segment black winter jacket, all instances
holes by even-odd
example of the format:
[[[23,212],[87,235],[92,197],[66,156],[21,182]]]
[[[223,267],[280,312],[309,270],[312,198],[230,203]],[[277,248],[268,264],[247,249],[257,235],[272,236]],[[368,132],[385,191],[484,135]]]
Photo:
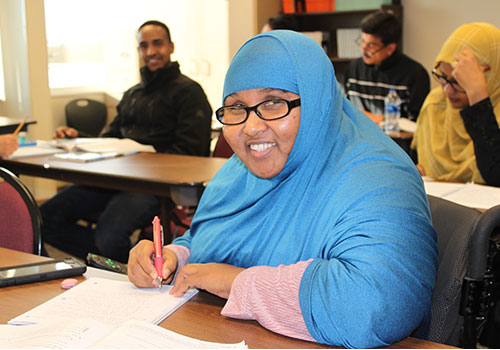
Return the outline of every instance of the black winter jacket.
[[[142,82],[127,90],[117,107],[118,113],[106,132],[101,136],[106,137],[129,138],[143,144],[153,145],[157,152],[205,156],[209,156],[210,150],[211,121],[212,111],[204,91],[199,84],[180,73],[178,62],[173,62],[168,65],[153,72],[146,67],[141,68]]]

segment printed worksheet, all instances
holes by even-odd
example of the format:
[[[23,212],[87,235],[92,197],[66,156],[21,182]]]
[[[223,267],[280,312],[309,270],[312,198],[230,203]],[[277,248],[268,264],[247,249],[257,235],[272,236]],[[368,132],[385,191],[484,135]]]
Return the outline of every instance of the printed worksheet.
[[[168,293],[172,286],[164,285],[161,289],[155,288],[137,288],[131,282],[97,278],[90,278],[65,292],[25,313],[9,321],[9,324],[33,324],[47,322],[54,319],[65,318],[69,315],[73,318],[82,318],[95,320],[111,326],[117,326],[131,319],[156,324],[160,322],[197,293],[197,289],[191,289],[181,297],[174,297]]]
[[[14,349],[18,348],[83,349],[87,348],[108,349],[214,349],[247,348],[244,341],[232,344],[218,343],[203,341],[184,336],[147,322],[130,320],[116,327],[111,326],[101,322],[89,319],[55,319],[45,323],[19,326],[11,325],[0,325],[0,349]]]

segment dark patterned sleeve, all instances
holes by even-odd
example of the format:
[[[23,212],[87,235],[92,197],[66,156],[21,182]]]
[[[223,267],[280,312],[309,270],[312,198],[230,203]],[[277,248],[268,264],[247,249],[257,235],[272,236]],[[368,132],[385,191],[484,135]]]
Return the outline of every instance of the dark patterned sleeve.
[[[471,106],[466,107],[460,112],[466,129],[473,141],[477,166],[482,176],[488,185],[496,186],[500,186],[500,130],[490,98],[489,97]]]

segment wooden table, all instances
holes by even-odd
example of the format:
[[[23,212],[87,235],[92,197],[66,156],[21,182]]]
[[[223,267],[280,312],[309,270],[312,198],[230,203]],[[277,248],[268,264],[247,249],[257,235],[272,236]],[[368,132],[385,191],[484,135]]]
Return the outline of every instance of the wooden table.
[[[413,137],[413,132],[402,131],[398,131],[393,133],[388,133],[389,136],[402,148],[409,154],[412,152],[410,147]],[[384,115],[374,114],[365,110],[361,111],[370,118],[373,122],[382,127],[380,123],[384,121]]]
[[[14,159],[0,159],[0,165],[18,174],[40,177],[93,186],[123,191],[138,192],[155,195],[160,198],[161,216],[165,223],[168,219],[170,211],[168,199],[172,197],[174,191],[186,190],[199,199],[206,185],[228,159],[223,158],[190,156],[159,153],[139,153],[139,154],[86,163],[80,163],[54,159],[49,156],[30,157]],[[173,238],[169,229],[170,224],[165,226],[165,242],[170,242]]]
[[[226,343],[236,343],[244,339],[249,348],[292,348],[296,349],[303,348],[335,348],[326,345],[298,340],[283,336],[267,330],[254,321],[232,319],[220,315],[221,309],[226,301],[201,290],[196,296],[181,307],[161,323],[160,326],[184,335],[202,340]],[[11,319],[64,292],[60,287],[61,280],[49,281],[9,287],[0,288],[0,324],[5,324]],[[19,252],[0,247],[0,267],[29,263],[45,260],[46,258]],[[434,343],[410,337],[388,347],[389,348],[416,348],[420,349],[453,348],[446,345]],[[78,280],[84,280],[83,276]]]
[[[6,134],[13,133],[18,126],[22,123],[23,119],[4,117],[5,116],[0,116],[0,134]],[[22,127],[21,131],[26,131],[28,125],[37,123],[35,122],[37,121],[27,121],[23,127]]]

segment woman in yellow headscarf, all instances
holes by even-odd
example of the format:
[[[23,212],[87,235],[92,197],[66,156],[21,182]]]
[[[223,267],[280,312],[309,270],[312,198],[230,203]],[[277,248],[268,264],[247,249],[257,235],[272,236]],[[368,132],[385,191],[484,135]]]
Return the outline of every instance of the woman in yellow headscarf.
[[[417,128],[411,147],[418,152],[418,167],[422,175],[442,180],[472,181],[496,186],[500,185],[500,30],[491,24],[483,23],[472,23],[463,25],[454,31],[444,44],[435,62],[435,68],[431,75],[439,81],[441,87],[433,89],[425,100],[418,119]]]

